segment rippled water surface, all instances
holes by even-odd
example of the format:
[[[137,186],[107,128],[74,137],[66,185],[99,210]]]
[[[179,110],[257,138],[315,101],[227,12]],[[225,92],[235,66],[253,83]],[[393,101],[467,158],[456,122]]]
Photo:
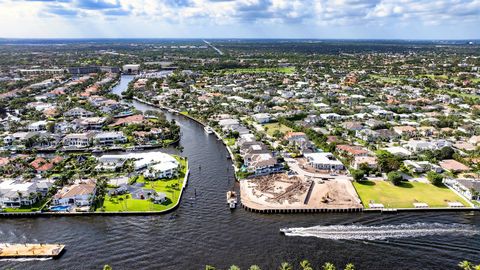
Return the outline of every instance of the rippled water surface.
[[[454,269],[458,262],[465,259],[480,261],[480,236],[474,232],[480,230],[480,214],[476,213],[445,212],[441,213],[405,213],[389,215],[373,214],[316,214],[264,215],[247,212],[239,208],[232,212],[228,208],[225,201],[225,193],[235,185],[231,163],[226,157],[227,152],[223,145],[212,135],[206,135],[201,126],[180,116],[173,116],[181,126],[182,134],[181,144],[184,148],[182,155],[189,157],[191,172],[188,185],[180,206],[175,212],[177,218],[171,218],[171,214],[157,216],[73,217],[0,219],[0,242],[41,243],[62,243],[66,245],[66,251],[60,259],[40,261],[0,261],[0,269],[100,269],[105,264],[109,264],[115,269],[204,269],[204,264],[211,264],[223,269],[233,263],[245,268],[251,264],[257,264],[268,270],[277,268],[282,261],[290,261],[296,264],[305,257],[317,266],[328,260],[340,266],[352,261],[359,269]],[[336,232],[343,230],[350,238],[318,237],[291,237],[279,233],[280,228],[316,228],[321,230],[332,229],[338,226]],[[350,237],[363,234],[380,230],[398,235],[410,230],[419,230],[422,232],[404,237],[374,238]],[[136,103],[137,108],[144,110],[152,108]],[[445,230],[440,233],[425,233],[431,230]],[[124,79],[117,89],[126,86]]]

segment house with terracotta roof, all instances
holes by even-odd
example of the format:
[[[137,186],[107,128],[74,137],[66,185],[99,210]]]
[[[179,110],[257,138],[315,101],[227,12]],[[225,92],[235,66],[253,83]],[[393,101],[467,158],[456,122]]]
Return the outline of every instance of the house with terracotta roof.
[[[368,150],[363,147],[359,146],[351,145],[337,145],[337,147],[336,148],[339,153],[340,154],[344,156],[356,157],[361,156],[368,156],[369,152]]]
[[[447,160],[444,160],[439,162],[440,167],[441,167],[445,170],[452,172],[466,172],[471,170],[470,167],[467,166],[455,160],[451,159]]]
[[[139,114],[138,115],[134,115],[121,118],[118,119],[113,123],[108,126],[112,127],[121,126],[126,126],[132,124],[139,124],[143,122],[145,118],[144,117],[143,115]]]
[[[95,195],[96,187],[96,182],[93,180],[83,180],[79,182],[72,185],[65,186],[61,189],[57,191],[57,193],[53,196],[52,203],[54,205],[66,205],[85,206],[89,206],[93,200]]]

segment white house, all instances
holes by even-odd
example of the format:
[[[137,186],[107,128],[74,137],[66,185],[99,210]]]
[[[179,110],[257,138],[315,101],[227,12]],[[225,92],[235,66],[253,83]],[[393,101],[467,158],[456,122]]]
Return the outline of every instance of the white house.
[[[253,117],[259,124],[262,124],[270,122],[271,118],[271,115],[267,113],[257,113],[259,114],[254,114]]]
[[[89,147],[92,141],[92,139],[94,135],[93,133],[71,133],[73,134],[68,134],[64,137],[62,141],[63,145],[67,147],[71,147],[82,148]]]
[[[324,152],[326,153],[320,152],[316,152],[318,153],[312,153],[304,154],[304,155],[307,159],[309,165],[317,169],[322,170],[342,170],[345,168],[343,164],[338,160],[335,157],[332,153]]]
[[[96,145],[102,145],[102,146],[118,144],[126,143],[128,139],[124,136],[123,132],[99,132],[101,133],[97,133],[94,137],[94,141]]]
[[[43,120],[41,121],[34,122],[29,124],[27,128],[28,128],[28,131],[33,132],[39,131],[46,130],[47,123],[48,122]]]
[[[178,174],[178,170],[180,166],[178,162],[175,160],[176,161],[169,160],[171,161],[166,161],[151,165],[147,168],[143,175],[148,178],[154,179],[171,178],[176,177]]]
[[[9,179],[0,183],[0,206],[5,207],[14,208],[26,205],[32,205],[38,200],[36,192],[37,192],[37,188],[36,183],[32,182],[22,182],[17,180]]]

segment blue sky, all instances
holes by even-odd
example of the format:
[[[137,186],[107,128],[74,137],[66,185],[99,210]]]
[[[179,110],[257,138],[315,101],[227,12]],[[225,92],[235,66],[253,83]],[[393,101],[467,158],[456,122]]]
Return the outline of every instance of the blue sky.
[[[216,38],[337,38],[390,39],[480,39],[480,0],[0,0],[0,16],[2,23],[0,30],[0,37],[47,38]]]

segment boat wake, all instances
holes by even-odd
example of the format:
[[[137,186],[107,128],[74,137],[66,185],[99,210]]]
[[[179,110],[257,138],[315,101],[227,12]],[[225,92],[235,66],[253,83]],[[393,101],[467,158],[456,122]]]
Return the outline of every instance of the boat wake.
[[[342,240],[379,240],[401,238],[408,238],[429,236],[436,235],[452,235],[471,236],[480,234],[480,231],[473,226],[461,224],[420,223],[415,223],[411,224],[389,225],[374,226],[356,225],[339,225],[323,226],[288,228],[279,229],[279,230],[287,236],[311,237],[315,237],[323,239]]]

